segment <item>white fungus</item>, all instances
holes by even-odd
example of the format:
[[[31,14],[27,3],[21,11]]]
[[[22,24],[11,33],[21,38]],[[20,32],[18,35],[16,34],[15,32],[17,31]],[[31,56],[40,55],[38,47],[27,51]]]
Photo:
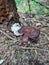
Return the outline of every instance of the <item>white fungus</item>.
[[[11,26],[11,30],[14,34],[14,35],[18,36],[23,35],[18,32],[18,30],[22,28],[21,27],[19,23],[15,23]]]

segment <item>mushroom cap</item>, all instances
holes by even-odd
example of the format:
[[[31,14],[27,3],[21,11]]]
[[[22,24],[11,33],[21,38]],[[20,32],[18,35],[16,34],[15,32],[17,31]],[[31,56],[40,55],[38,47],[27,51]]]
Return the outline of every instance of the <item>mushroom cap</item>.
[[[40,33],[40,30],[30,26],[25,26],[21,28],[18,32],[25,35],[25,36],[29,36],[28,37],[33,39],[35,38],[38,38]]]
[[[32,32],[30,31],[35,31],[33,30],[35,29],[30,26],[25,26],[23,27],[17,32],[22,33],[28,36],[30,36],[28,35]]]

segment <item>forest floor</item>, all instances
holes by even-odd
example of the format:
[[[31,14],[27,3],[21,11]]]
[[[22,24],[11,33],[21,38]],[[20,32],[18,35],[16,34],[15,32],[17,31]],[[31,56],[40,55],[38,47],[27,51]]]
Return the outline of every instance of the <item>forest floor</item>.
[[[3,65],[49,65],[49,16],[46,17],[45,15],[35,15],[35,16],[30,18],[29,16],[23,13],[19,13],[20,17],[21,24],[22,23],[25,25],[29,25],[34,27],[40,29],[40,34],[38,42],[36,44],[32,43],[31,44],[29,40],[27,45],[26,43],[25,45],[21,44],[20,37],[16,37],[12,32],[8,30],[7,25],[8,24],[4,22],[3,24],[0,24],[0,60],[4,60],[2,64]]]

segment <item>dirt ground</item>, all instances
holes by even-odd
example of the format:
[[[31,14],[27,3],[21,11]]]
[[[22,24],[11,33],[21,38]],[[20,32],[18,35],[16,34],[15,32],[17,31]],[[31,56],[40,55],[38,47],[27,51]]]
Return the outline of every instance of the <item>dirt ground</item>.
[[[35,16],[30,18],[29,16],[23,13],[19,13],[20,17],[20,20],[23,25],[29,25],[34,27],[40,29],[40,33],[38,42],[37,43],[33,43],[29,41],[27,41],[29,42],[25,44],[25,45],[21,43],[20,38],[21,37],[16,37],[12,32],[8,30],[7,25],[7,21],[5,24],[5,22],[2,24],[0,24],[0,59],[2,59],[3,60],[4,58],[4,63],[3,61],[2,65],[49,65],[49,16],[46,17],[45,15],[35,15]]]

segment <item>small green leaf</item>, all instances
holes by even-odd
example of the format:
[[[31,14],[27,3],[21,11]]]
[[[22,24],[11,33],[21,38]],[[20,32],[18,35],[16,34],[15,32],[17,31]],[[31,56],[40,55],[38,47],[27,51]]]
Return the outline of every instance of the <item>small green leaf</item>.
[[[36,56],[38,53],[36,49],[35,52]]]
[[[8,43],[13,43],[13,40],[8,40]]]

